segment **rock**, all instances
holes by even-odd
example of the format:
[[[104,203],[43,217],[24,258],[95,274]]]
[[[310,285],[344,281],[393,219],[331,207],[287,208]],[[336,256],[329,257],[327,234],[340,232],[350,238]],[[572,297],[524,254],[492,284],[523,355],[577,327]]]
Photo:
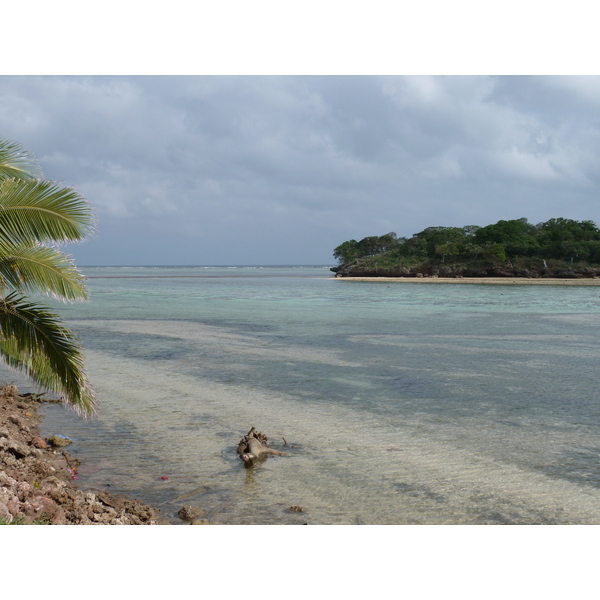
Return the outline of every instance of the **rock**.
[[[14,495],[6,504],[8,510],[10,514],[14,517],[18,515],[20,511],[20,504],[18,498]]]
[[[43,460],[39,460],[35,466],[33,470],[36,478],[44,479],[52,475],[57,471]],[[42,452],[39,449],[38,452]]]
[[[5,398],[14,398],[18,396],[18,387],[13,384],[8,384],[2,388],[2,392],[1,396]]]
[[[114,509],[106,506],[103,510],[99,507],[95,507],[95,509],[100,516],[100,519],[103,521],[108,522],[117,517],[118,513]]]
[[[12,522],[13,518],[12,514],[10,513],[6,503],[0,502],[0,519],[4,520],[9,523]]]
[[[204,518],[198,518],[200,519],[195,519],[189,524],[194,525],[208,525],[210,524],[208,520]]]
[[[123,496],[110,494],[106,492],[102,492],[97,495],[97,499],[101,502],[107,506],[119,511],[123,510],[126,506],[129,501],[127,497]]]
[[[16,479],[15,479],[8,474],[3,471],[0,471],[0,485],[3,487],[11,487],[17,483]],[[2,493],[2,489],[0,487],[0,498]]]
[[[151,524],[156,523],[158,516],[153,508],[138,501],[134,499],[128,503],[127,508],[127,512],[132,518],[136,517],[139,521]]]
[[[15,424],[20,429],[22,433],[28,434],[30,431],[23,421],[15,417],[11,417],[10,416],[9,421]]]
[[[17,459],[29,456],[31,452],[28,447],[22,445],[15,442],[9,442],[5,448],[14,455]]]
[[[61,510],[54,500],[46,496],[38,496],[29,499],[22,504],[21,510],[27,517],[27,523],[44,517],[50,521],[56,518],[60,521],[62,516],[64,520],[64,510],[61,515],[56,514]]]
[[[31,490],[32,492],[32,486],[28,483],[23,481],[16,484],[16,491],[18,499],[23,503],[30,495]]]
[[[54,514],[50,518],[52,525],[63,525],[67,524],[67,520],[64,508],[60,506],[58,506]]]
[[[179,510],[178,513],[179,518],[185,521],[193,521],[202,516],[206,514],[206,511],[196,506],[185,506]]]
[[[31,443],[35,448],[42,449],[47,449],[51,447],[40,437],[34,437],[31,442]]]
[[[67,483],[64,481],[53,475],[52,475],[42,480],[46,490],[47,489],[52,489],[53,491],[60,492],[62,489],[67,487]]]
[[[46,442],[52,446],[57,447],[62,447],[67,446],[73,443],[71,439],[67,437],[59,435],[54,435],[46,438]]]
[[[16,457],[12,454],[6,454],[4,458],[4,464],[9,467],[19,467],[19,465]]]

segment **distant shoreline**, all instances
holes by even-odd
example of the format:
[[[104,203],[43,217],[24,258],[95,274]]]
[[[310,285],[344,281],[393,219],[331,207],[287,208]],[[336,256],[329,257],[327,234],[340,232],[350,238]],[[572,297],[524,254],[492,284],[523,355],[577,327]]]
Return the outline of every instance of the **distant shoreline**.
[[[508,277],[504,278],[487,277],[477,278],[456,278],[424,277],[420,278],[414,277],[335,277],[331,279],[338,281],[357,281],[387,283],[391,282],[437,284],[460,284],[483,285],[547,285],[570,286],[600,286],[600,278],[596,279],[587,279],[517,278]]]

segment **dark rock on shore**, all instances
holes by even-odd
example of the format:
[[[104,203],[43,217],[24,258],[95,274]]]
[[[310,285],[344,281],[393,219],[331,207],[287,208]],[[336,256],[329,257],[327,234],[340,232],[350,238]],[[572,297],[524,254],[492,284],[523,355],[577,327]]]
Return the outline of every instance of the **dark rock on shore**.
[[[55,524],[159,524],[163,522],[155,509],[135,499],[102,491],[80,491],[74,481],[80,461],[63,450],[60,454],[40,437],[39,428],[40,418],[38,414],[39,397],[35,395],[20,396],[11,388],[8,393],[0,397],[0,522],[9,523],[13,522]],[[69,438],[57,436],[64,441]]]
[[[59,435],[54,435],[46,438],[46,442],[51,446],[56,447],[62,447],[67,446],[73,443],[71,439],[67,437]]]

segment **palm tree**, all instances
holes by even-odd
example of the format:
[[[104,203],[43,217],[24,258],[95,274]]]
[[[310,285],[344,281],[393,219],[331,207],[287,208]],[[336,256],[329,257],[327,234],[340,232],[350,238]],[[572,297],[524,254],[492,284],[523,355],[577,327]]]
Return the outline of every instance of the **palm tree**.
[[[58,244],[83,240],[91,230],[93,223],[92,213],[87,202],[73,189],[41,178],[41,172],[35,160],[20,144],[0,138],[0,357],[6,364],[27,374],[30,379],[49,391],[62,395],[64,402],[86,417],[96,411],[95,399],[84,370],[83,349],[71,331],[65,327],[60,317],[47,307],[31,300],[29,294],[43,294],[69,302],[89,299],[84,276],[78,271],[72,259],[56,248]]]

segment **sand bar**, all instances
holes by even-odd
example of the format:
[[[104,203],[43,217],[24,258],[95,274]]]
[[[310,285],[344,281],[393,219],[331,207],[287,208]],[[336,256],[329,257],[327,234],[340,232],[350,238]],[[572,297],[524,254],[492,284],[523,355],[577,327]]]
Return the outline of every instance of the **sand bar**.
[[[384,283],[396,282],[409,283],[438,284],[461,284],[484,285],[543,285],[566,286],[600,286],[600,278],[579,279],[527,278],[510,277],[490,278],[470,278],[466,277],[462,278],[457,278],[425,277],[421,278],[413,277],[336,277],[332,279],[339,281],[358,281]]]

